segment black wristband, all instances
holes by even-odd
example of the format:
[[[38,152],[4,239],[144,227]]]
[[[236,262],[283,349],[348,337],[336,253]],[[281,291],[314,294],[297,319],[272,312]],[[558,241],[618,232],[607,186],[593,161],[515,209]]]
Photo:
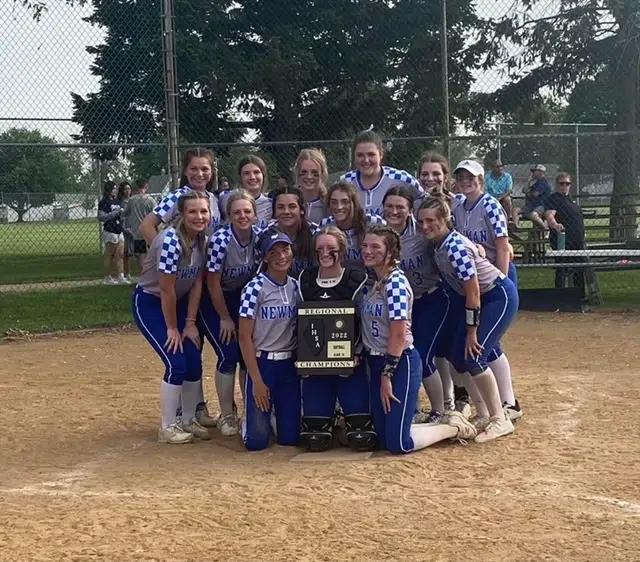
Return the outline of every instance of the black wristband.
[[[465,313],[466,325],[469,327],[478,327],[480,320],[480,307],[474,308],[465,307]]]
[[[389,378],[392,378],[398,365],[400,361],[400,357],[397,357],[387,353],[384,357],[384,366],[382,372],[382,376],[385,376]]]

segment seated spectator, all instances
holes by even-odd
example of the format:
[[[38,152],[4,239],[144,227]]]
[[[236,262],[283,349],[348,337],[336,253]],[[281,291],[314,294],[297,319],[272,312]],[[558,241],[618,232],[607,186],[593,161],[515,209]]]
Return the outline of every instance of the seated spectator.
[[[585,248],[586,238],[584,220],[581,207],[575,201],[570,194],[571,184],[571,177],[568,173],[560,172],[555,179],[555,192],[549,195],[545,201],[545,215],[550,231],[549,242],[554,250],[558,250],[558,233],[565,232],[565,250],[581,250]],[[585,289],[584,268],[573,268],[573,281],[574,287],[581,289],[581,294],[584,299]],[[557,268],[555,275],[555,284],[556,288],[562,288],[565,276],[571,271],[566,268]],[[562,263],[579,263],[585,260],[580,257],[563,257],[556,260]]]
[[[505,171],[503,163],[498,159],[493,164],[491,172],[485,176],[485,181],[486,191],[501,203],[510,222],[513,220],[512,209],[512,201],[511,196],[513,188],[513,180],[512,175]]]
[[[545,210],[545,200],[551,193],[551,187],[545,176],[546,168],[543,164],[537,164],[531,171],[531,176],[528,189],[525,198],[525,206],[523,210],[523,216],[530,219],[536,227],[544,230],[548,229],[543,217]]]

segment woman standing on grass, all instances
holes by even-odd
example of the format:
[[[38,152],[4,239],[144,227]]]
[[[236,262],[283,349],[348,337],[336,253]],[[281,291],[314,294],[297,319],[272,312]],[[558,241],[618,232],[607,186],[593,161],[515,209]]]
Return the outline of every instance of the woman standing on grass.
[[[196,410],[200,401],[202,369],[201,344],[196,322],[202,289],[202,272],[205,258],[206,230],[210,222],[208,196],[195,190],[179,197],[173,225],[158,234],[152,242],[143,263],[143,269],[133,295],[133,313],[138,328],[165,364],[165,372],[161,388],[161,426],[158,432],[158,441],[162,443],[181,444],[190,442],[195,438],[209,439],[209,432],[196,420]],[[182,405],[182,420],[176,416]]]
[[[123,273],[123,253],[124,247],[123,220],[122,216],[123,210],[117,199],[118,189],[114,181],[106,181],[103,187],[103,198],[98,205],[98,220],[103,223],[102,240],[105,246],[104,257],[104,284],[107,285],[120,283],[122,284],[126,283]],[[116,273],[116,278],[114,279],[111,273]]]
[[[133,233],[129,226],[129,220],[126,212],[132,192],[131,186],[129,182],[124,181],[120,183],[118,191],[118,200],[123,212],[124,221],[123,228],[124,241],[123,262],[123,272],[126,283],[131,283],[131,272],[130,259],[134,254],[134,242]]]

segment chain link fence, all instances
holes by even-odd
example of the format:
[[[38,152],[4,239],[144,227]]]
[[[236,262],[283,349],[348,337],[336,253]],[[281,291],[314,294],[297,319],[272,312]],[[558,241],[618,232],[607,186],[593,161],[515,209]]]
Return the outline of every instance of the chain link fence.
[[[640,274],[633,270],[640,260],[638,206],[640,11],[636,1],[594,3],[588,0],[513,2],[408,0],[402,3],[337,0],[329,2],[250,0],[242,3],[195,0],[148,0],[141,2],[24,2],[16,0],[0,5],[0,31],[5,39],[0,67],[0,85],[6,93],[0,113],[0,296],[46,293],[50,302],[79,287],[94,299],[118,288],[102,288],[103,262],[97,207],[105,180],[135,184],[137,179],[148,180],[154,198],[168,193],[177,175],[177,154],[199,144],[216,150],[218,177],[237,183],[236,162],[249,151],[265,157],[271,187],[284,175],[290,183],[294,159],[301,148],[318,147],[326,153],[332,178],[351,168],[350,144],[355,133],[371,126],[385,138],[386,163],[416,173],[416,164],[424,150],[440,150],[454,163],[470,156],[484,163],[488,175],[498,160],[513,179],[511,236],[524,287],[553,287],[555,267],[548,250],[558,245],[557,231],[532,223],[527,205],[534,166],[543,166],[551,192],[559,188],[554,179],[561,171],[570,174],[570,194],[583,210],[585,246],[592,253],[575,267],[598,270],[598,303],[634,305]]]

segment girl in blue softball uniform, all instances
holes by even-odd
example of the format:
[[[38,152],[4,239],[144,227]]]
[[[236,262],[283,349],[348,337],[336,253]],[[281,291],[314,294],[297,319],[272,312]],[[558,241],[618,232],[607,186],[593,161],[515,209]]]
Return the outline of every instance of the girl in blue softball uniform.
[[[241,291],[257,270],[256,255],[256,245],[258,234],[255,224],[257,217],[256,201],[247,191],[235,189],[226,200],[227,206],[225,212],[230,222],[217,230],[209,240],[207,255],[207,290],[203,294],[200,310],[200,319],[206,337],[216,351],[217,361],[215,384],[221,412],[218,420],[217,427],[223,436],[237,435],[239,431],[239,420],[234,400],[236,370],[240,365],[240,385],[243,392],[246,374],[238,342],[238,326]]]
[[[302,378],[302,396],[303,406],[301,440],[310,451],[324,451],[330,447],[333,439],[336,400],[338,399],[344,416],[346,442],[351,448],[361,451],[370,450],[376,445],[377,437],[374,430],[370,410],[369,386],[365,362],[360,362],[350,376],[330,375],[316,375]],[[341,302],[359,303],[368,277],[364,269],[345,266],[346,236],[337,226],[328,226],[319,231],[315,238],[315,249],[319,266],[303,270],[298,281],[301,299],[305,301],[323,301],[333,304]],[[353,343],[356,354],[359,341],[357,335]]]
[[[329,187],[327,195],[327,204],[330,215],[321,221],[320,228],[331,225],[335,225],[344,232],[347,239],[347,247],[346,262],[355,267],[363,267],[361,251],[361,245],[368,227],[377,224],[385,225],[386,221],[379,215],[366,213],[359,199],[354,184],[341,180]]]
[[[289,274],[297,279],[303,270],[313,266],[316,260],[313,248],[313,237],[319,226],[307,220],[307,209],[303,195],[300,189],[293,187],[284,187],[273,190],[270,194],[273,206],[273,216],[275,220],[271,225],[285,233],[293,243],[294,258]]]
[[[356,169],[343,175],[340,179],[350,183],[354,185],[361,205],[368,214],[377,215],[383,215],[383,198],[387,191],[393,187],[405,186],[412,192],[417,207],[426,194],[417,179],[408,172],[382,165],[384,154],[382,138],[372,130],[367,130],[359,133],[355,136],[352,146],[352,156]]]
[[[191,192],[196,192],[205,196],[209,202],[210,212],[210,219],[205,232],[208,237],[220,226],[220,212],[217,199],[213,192],[213,187],[217,182],[215,160],[215,155],[211,150],[196,148],[187,151],[183,159],[181,182],[181,187],[165,196],[141,224],[139,230],[146,242],[150,245],[157,234],[159,226],[170,224],[178,213],[178,202],[180,197]],[[204,397],[204,391],[201,387],[199,403],[197,409],[197,417],[200,424],[206,427],[214,427],[217,423],[217,419],[210,416]]]
[[[178,208],[173,225],[158,234],[152,242],[144,260],[138,283],[133,295],[133,313],[137,326],[164,363],[165,372],[161,388],[161,426],[158,432],[158,441],[173,444],[189,443],[194,437],[208,439],[210,433],[196,420],[196,409],[200,399],[202,368],[200,339],[196,319],[202,288],[202,271],[204,263],[205,231],[211,219],[207,195],[193,191],[182,196],[178,201]],[[182,402],[182,421],[176,416]]]
[[[412,318],[412,330],[414,342],[423,363],[423,384],[431,405],[431,410],[426,416],[419,410],[413,421],[425,423],[441,423],[445,411],[443,385],[435,364],[436,345],[446,319],[449,308],[448,294],[439,287],[440,277],[434,262],[433,257],[413,215],[414,198],[410,191],[404,187],[392,187],[383,198],[384,217],[390,227],[400,235],[401,245],[401,255],[400,268],[408,279],[414,295]]]
[[[516,287],[508,277],[485,258],[481,257],[475,244],[467,238],[452,228],[450,208],[446,202],[438,197],[423,203],[418,213],[425,236],[436,244],[435,260],[442,277],[449,286],[452,304],[451,308],[457,316],[457,328],[453,335],[453,343],[449,358],[457,372],[470,375],[475,384],[467,387],[477,409],[476,428],[485,430],[476,437],[476,442],[486,442],[514,432],[513,424],[503,407],[496,379],[489,365],[489,354],[498,343],[515,317],[518,307],[518,295]],[[479,395],[473,396],[476,388]],[[486,407],[486,412],[481,411],[481,407]]]
[[[424,448],[444,439],[476,437],[476,429],[458,412],[452,412],[446,424],[411,424],[422,378],[422,362],[419,354],[413,345],[411,322],[413,294],[409,281],[398,266],[400,262],[400,236],[391,228],[384,226],[372,226],[363,240],[362,252],[365,265],[373,269],[379,281],[363,296],[361,307],[361,331],[370,371],[371,410],[380,445],[393,453],[406,453]]]
[[[507,217],[500,202],[484,191],[484,169],[480,164],[472,160],[464,160],[457,165],[454,174],[464,200],[452,208],[453,222],[456,230],[484,249],[487,259],[514,283],[517,289],[517,275],[515,266],[511,260]],[[519,419],[523,414],[514,394],[510,364],[499,343],[489,354],[489,361],[499,386],[504,407],[512,420]]]
[[[272,204],[270,199],[265,193],[268,189],[268,174],[265,162],[260,157],[250,154],[242,158],[237,165],[237,170],[239,186],[251,194],[255,198],[257,209],[257,225],[260,230],[267,227],[272,218]],[[226,215],[227,203],[228,198],[231,194],[232,190],[221,193],[220,200],[220,206],[223,213],[223,218],[225,222],[229,221],[230,217]]]
[[[300,382],[295,365],[295,360],[298,293],[297,281],[287,275],[293,259],[292,244],[287,235],[274,228],[269,228],[260,235],[258,246],[266,266],[265,270],[260,273],[243,288],[239,316],[239,342],[247,369],[245,417],[242,426],[243,441],[249,451],[263,450],[269,446],[272,431],[271,416],[275,411],[276,438],[279,445],[296,446],[299,440],[301,408]]]

